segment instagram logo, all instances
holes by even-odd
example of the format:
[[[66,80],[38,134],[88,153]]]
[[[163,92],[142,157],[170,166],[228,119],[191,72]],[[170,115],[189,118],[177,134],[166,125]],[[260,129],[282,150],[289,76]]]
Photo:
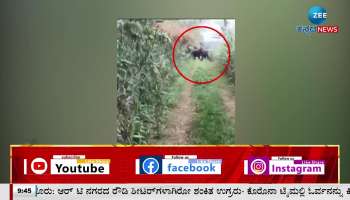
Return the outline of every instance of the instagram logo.
[[[253,160],[250,164],[250,169],[254,174],[259,175],[263,174],[266,171],[267,167],[265,161],[261,159],[257,159]]]
[[[245,171],[244,173],[248,175],[268,175],[269,173],[269,158],[267,157],[252,157],[245,161]]]

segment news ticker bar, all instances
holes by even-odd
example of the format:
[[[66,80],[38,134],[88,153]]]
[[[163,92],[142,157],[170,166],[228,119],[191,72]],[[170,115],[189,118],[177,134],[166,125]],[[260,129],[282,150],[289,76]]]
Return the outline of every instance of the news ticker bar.
[[[10,184],[8,184],[0,183],[0,191],[1,197],[4,197],[1,199],[9,199],[10,197]],[[12,191],[11,192],[12,194]],[[6,198],[7,197],[9,198]]]
[[[17,145],[11,147],[11,183],[134,183],[339,183],[339,146],[320,145],[316,146],[281,146],[261,145],[253,146],[249,145],[243,146],[25,146]]]
[[[12,184],[12,200],[42,200],[47,199],[56,200],[95,199],[93,200],[106,199],[144,200],[147,199],[192,199],[196,200],[211,199],[243,199],[241,200],[260,199],[278,200],[285,199],[322,200],[326,199],[330,200],[337,199],[350,199],[350,184],[259,184],[170,184]]]

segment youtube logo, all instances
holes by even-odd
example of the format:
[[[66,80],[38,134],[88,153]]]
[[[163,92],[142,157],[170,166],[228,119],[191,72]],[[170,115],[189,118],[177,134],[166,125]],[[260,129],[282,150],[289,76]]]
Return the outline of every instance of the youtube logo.
[[[46,171],[48,166],[47,165],[47,161],[42,158],[34,158],[36,159],[32,160],[31,165],[31,169],[33,173],[38,174],[44,174]]]
[[[45,162],[35,162],[33,166],[34,169],[37,170],[41,170],[45,169]]]

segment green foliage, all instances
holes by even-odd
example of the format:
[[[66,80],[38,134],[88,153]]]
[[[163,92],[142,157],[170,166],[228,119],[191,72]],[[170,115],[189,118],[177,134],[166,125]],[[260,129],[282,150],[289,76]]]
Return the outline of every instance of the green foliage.
[[[178,74],[176,74],[176,78],[177,77],[174,83],[169,89],[166,96],[167,101],[167,105],[170,107],[173,107],[178,104],[180,94],[188,83],[185,79]],[[190,74],[189,69],[187,66],[187,60],[185,59],[179,59],[179,67],[184,74],[186,75]]]
[[[230,66],[229,64],[228,69],[226,72],[226,76],[231,83],[231,84],[235,84],[236,80],[236,60],[233,58],[236,58],[235,54],[236,54],[235,48],[233,45],[235,44],[231,35],[229,31],[224,28],[225,37],[230,45],[230,55],[231,53],[230,60]],[[224,45],[219,48],[218,48],[216,52],[214,52],[216,58],[219,63],[227,63],[227,59],[228,53],[226,45]]]
[[[154,28],[152,20],[117,20],[117,68],[116,72],[117,88],[117,95],[116,99],[117,103],[117,142],[132,144],[145,144],[150,137],[155,135],[159,135],[164,123],[164,115],[167,109],[167,100],[165,97],[174,78],[174,73],[171,64],[171,40],[166,34],[161,32]]]
[[[233,58],[236,58],[235,53],[236,53],[235,48],[235,47],[231,45],[233,45],[235,44],[232,37],[229,32],[230,31],[224,31],[226,32],[226,36],[231,48],[230,55],[231,53],[230,60],[230,64],[227,72],[226,73],[226,74],[228,78],[231,83],[235,84],[236,78],[236,60]],[[228,53],[224,54],[227,55],[227,54]]]
[[[184,88],[187,83],[173,68],[171,62],[172,42],[167,34],[157,29],[153,20],[117,20],[116,51],[116,58],[117,64],[116,73],[117,131],[117,142],[125,144],[147,144],[151,138],[160,138],[167,120],[166,116],[170,108],[178,104],[179,97]],[[201,144],[230,144],[234,143],[234,125],[227,115],[220,95],[218,85],[214,83],[207,85],[193,85],[193,91],[192,95],[196,108],[196,112],[191,136],[194,143]],[[215,64],[208,61],[194,61],[184,45],[179,44],[176,49],[176,62],[184,74],[190,77],[194,70],[188,69],[198,64],[204,67],[202,72],[200,67],[192,68],[200,71],[193,74],[192,80],[208,80],[208,76],[213,77],[209,72],[217,74],[211,70],[207,70]],[[227,77],[234,83],[234,65],[233,63]],[[219,55],[226,61],[226,48],[218,51]]]
[[[217,82],[209,84],[201,85],[193,85],[193,97],[195,101],[196,110],[197,114],[194,124],[192,132],[192,142],[196,144],[234,144],[234,131],[235,131],[233,122],[229,118],[225,111],[221,97],[219,91],[220,91],[219,86]],[[201,64],[202,68],[198,68],[194,75],[194,80],[208,80],[208,69],[213,63],[206,62],[208,63]]]

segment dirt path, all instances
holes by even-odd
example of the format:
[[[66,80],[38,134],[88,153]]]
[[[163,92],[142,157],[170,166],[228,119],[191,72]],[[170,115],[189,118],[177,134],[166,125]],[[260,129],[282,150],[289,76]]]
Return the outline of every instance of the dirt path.
[[[172,145],[182,145],[189,144],[189,136],[192,124],[194,112],[194,107],[192,103],[191,95],[192,85],[187,83],[179,98],[179,103],[169,113],[167,125],[164,131],[162,138],[156,142],[157,144]]]
[[[185,145],[191,143],[191,138],[190,136],[193,122],[196,117],[196,113],[194,103],[191,96],[192,92],[192,84],[186,82],[183,90],[179,96],[177,105],[169,112],[166,126],[164,130],[160,139],[155,139],[149,143],[155,144],[166,145]],[[235,120],[235,97],[232,92],[232,88],[229,86],[224,84],[224,82],[220,82],[219,85],[220,95],[223,101],[225,111],[230,119],[234,122]],[[193,68],[190,72],[190,76],[191,78],[195,70]]]
[[[232,88],[230,88],[225,87],[221,89],[221,97],[223,101],[225,109],[228,115],[231,120],[235,120],[236,107],[235,98],[235,97],[230,90]]]

